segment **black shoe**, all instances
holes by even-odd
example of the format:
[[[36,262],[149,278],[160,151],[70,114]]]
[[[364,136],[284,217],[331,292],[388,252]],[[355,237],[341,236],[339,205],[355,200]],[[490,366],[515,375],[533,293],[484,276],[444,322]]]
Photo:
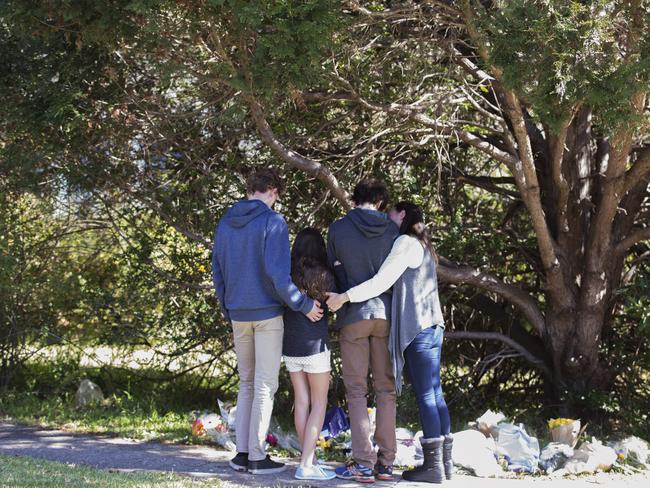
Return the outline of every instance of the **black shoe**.
[[[272,460],[268,454],[264,460],[256,461],[248,461],[248,472],[252,474],[269,474],[278,473],[283,471],[287,468],[284,463],[277,462]]]
[[[420,442],[423,450],[424,460],[422,465],[414,469],[403,472],[402,478],[407,481],[423,482],[441,484],[445,478],[443,459],[443,437],[429,439],[421,438]]]
[[[380,463],[376,463],[374,471],[375,471],[375,476],[376,480],[381,481],[393,481],[394,479],[392,466],[385,466]]]
[[[248,458],[248,453],[237,453],[237,455],[229,461],[229,464],[232,469],[238,472],[247,472],[249,463]]]

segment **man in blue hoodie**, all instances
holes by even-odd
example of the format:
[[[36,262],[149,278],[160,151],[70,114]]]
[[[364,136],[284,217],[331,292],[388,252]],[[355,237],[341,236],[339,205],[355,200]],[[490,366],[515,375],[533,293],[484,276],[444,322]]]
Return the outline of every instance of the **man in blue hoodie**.
[[[323,313],[319,303],[302,294],[291,280],[290,245],[287,225],[283,217],[272,209],[283,189],[283,182],[273,169],[259,169],[247,179],[247,199],[236,202],[225,214],[216,227],[212,260],[213,282],[225,318],[232,323],[240,384],[237,401],[236,424],[237,455],[230,461],[230,466],[237,471],[247,471],[253,474],[277,473],[285,469],[284,464],[272,460],[265,452],[265,443],[277,388],[282,349],[284,305],[303,313],[313,321],[319,320]]]
[[[389,481],[393,479],[392,468],[396,452],[395,424],[396,414],[396,392],[388,343],[391,307],[391,296],[390,291],[362,303],[347,303],[338,311],[336,326],[340,331],[340,344],[342,363],[342,373],[348,403],[352,438],[352,455],[355,462],[335,470],[338,477],[368,483],[376,480]],[[353,199],[355,206],[347,215],[330,226],[328,236],[328,257],[332,266],[342,265],[348,282],[345,289],[361,284],[375,275],[390,252],[400,229],[382,212],[388,201],[388,192],[384,183],[376,179],[365,179],[354,188]],[[376,400],[376,424],[374,440],[378,447],[378,453],[374,451],[369,439],[370,429],[367,407],[367,385],[369,368],[371,369]]]

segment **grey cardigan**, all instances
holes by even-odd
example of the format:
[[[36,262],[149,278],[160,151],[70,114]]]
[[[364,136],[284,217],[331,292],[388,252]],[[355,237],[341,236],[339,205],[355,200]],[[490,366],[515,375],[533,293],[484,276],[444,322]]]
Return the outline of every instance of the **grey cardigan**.
[[[439,300],[436,264],[432,254],[425,250],[422,262],[417,268],[408,268],[393,285],[391,324],[389,339],[389,348],[393,362],[393,369],[396,385],[396,393],[401,395],[402,381],[402,374],[404,366],[404,351],[422,330],[435,325],[444,327],[444,323]]]

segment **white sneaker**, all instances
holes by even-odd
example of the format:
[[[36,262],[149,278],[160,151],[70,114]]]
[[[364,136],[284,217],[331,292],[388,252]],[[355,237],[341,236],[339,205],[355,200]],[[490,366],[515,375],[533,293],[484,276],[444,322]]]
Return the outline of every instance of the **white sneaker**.
[[[296,479],[305,480],[309,480],[324,481],[333,479],[336,477],[335,472],[324,469],[320,466],[316,466],[306,467],[299,466],[296,471],[295,476]]]

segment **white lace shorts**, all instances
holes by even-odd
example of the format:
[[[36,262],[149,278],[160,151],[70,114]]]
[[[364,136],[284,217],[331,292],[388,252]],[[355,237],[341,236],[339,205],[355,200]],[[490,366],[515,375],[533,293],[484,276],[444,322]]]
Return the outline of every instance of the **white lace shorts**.
[[[303,371],[306,373],[323,373],[331,371],[330,359],[331,355],[330,350],[327,350],[314,355],[302,357],[295,357],[283,356],[286,367],[289,372],[298,372]]]

